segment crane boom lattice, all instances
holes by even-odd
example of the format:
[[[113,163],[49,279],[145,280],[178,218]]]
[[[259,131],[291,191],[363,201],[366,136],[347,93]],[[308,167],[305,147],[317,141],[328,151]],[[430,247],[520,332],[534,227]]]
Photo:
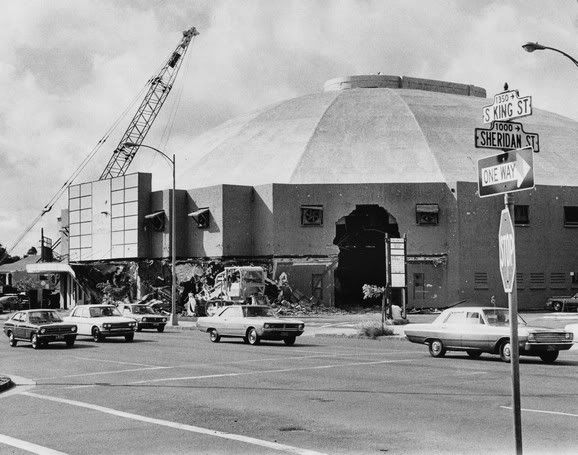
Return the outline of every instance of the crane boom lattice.
[[[151,127],[171,90],[174,82],[192,38],[200,33],[193,27],[183,32],[181,41],[158,74],[149,81],[150,85],[147,93],[113,153],[101,176],[100,180],[121,176],[125,174],[133,159]],[[127,147],[127,143],[132,144]]]

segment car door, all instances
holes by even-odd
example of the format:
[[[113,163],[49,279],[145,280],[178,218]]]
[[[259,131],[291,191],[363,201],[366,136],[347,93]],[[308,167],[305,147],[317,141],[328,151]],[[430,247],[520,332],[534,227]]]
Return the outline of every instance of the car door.
[[[12,330],[15,338],[23,338],[24,329],[21,325],[22,318],[23,314],[24,313],[20,312],[14,315],[10,321],[11,321],[12,326]]]
[[[462,336],[465,329],[465,312],[461,310],[456,310],[449,313],[445,320],[442,322],[439,333],[439,337],[443,344],[448,348],[453,347],[458,348],[462,348]]]
[[[485,350],[489,350],[493,344],[491,340],[495,337],[488,329],[488,327],[485,323],[482,316],[478,310],[465,311],[465,324],[462,336],[462,343],[464,347]]]
[[[229,324],[231,334],[235,336],[245,336],[245,323],[246,319],[244,318],[243,309],[242,307],[230,307],[228,326]]]
[[[222,335],[228,336],[233,335],[234,331],[231,325],[233,312],[234,308],[232,307],[226,307],[220,314],[213,319],[215,319],[214,324],[218,332]]]

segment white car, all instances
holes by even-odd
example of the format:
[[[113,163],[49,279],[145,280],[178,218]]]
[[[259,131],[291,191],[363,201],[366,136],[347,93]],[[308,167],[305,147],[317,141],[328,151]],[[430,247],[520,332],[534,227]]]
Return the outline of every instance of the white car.
[[[565,326],[565,329],[568,333],[569,332],[573,333],[575,343],[578,343],[578,323],[572,323],[574,324],[569,324]]]
[[[76,306],[68,316],[64,318],[64,322],[76,324],[78,328],[78,335],[84,335],[91,336],[95,342],[100,342],[109,337],[116,337],[123,336],[127,342],[133,342],[136,325],[136,321],[131,318],[123,317],[114,305],[82,305]]]

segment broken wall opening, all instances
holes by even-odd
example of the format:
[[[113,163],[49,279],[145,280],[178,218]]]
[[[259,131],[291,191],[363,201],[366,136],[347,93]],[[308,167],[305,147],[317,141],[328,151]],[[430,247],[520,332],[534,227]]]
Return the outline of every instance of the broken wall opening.
[[[366,284],[374,284],[380,286],[384,286],[386,282],[385,255],[385,233],[390,237],[399,238],[400,234],[396,219],[383,207],[376,205],[356,205],[355,209],[349,214],[339,219],[336,223],[336,235],[333,243],[339,247],[338,266],[334,272],[335,288],[335,307],[345,309],[367,308],[382,304],[380,299],[363,299],[362,286]],[[396,289],[392,289],[392,304],[399,304],[401,300],[401,292]]]

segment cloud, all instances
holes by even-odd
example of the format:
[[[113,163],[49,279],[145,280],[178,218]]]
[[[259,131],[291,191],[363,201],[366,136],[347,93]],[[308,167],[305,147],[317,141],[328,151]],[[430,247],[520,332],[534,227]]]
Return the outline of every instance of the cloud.
[[[527,41],[536,41],[575,53],[578,4],[572,0],[560,0],[553,9],[545,7],[543,0],[518,0],[485,2],[402,0],[303,0],[193,1],[105,0],[97,2],[86,0],[43,2],[45,1],[7,2],[0,17],[0,84],[4,88],[0,103],[0,211],[6,219],[0,223],[0,243],[9,244],[39,212],[116,121],[120,123],[80,178],[97,180],[142,97],[139,92],[176,46],[183,30],[195,25],[201,33],[194,41],[172,92],[145,142],[171,153],[178,153],[192,137],[235,116],[289,98],[320,91],[325,80],[344,75],[376,73],[422,77],[469,83],[484,87],[490,95],[501,90],[506,80],[523,95],[533,95],[535,106],[577,119],[576,67],[555,52],[524,53],[520,46]],[[159,156],[142,152],[135,161],[133,170],[155,169],[155,184],[169,186],[171,172],[159,164]],[[56,206],[45,223],[48,229],[55,229]],[[38,230],[20,247],[25,251],[39,234]]]

